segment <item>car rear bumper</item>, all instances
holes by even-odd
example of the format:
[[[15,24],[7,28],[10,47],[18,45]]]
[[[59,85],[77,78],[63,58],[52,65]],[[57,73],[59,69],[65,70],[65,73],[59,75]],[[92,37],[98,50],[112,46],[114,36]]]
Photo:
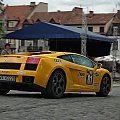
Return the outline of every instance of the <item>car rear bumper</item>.
[[[46,89],[42,87],[33,83],[28,83],[20,82],[6,81],[0,81],[0,86],[4,86],[9,88],[11,90],[18,90],[23,91],[36,92],[44,92],[45,90]]]

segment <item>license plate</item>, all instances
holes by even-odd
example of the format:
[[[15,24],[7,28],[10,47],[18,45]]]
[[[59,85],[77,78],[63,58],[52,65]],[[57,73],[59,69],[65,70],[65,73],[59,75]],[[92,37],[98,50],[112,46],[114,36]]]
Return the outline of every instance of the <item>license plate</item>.
[[[0,80],[7,81],[11,81],[15,82],[16,81],[16,77],[14,76],[0,76]]]

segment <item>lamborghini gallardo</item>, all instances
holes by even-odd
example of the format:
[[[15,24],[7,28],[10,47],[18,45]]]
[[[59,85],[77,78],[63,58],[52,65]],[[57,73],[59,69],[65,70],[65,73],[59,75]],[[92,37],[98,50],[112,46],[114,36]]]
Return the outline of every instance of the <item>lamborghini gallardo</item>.
[[[75,92],[92,92],[96,93],[97,96],[108,96],[109,93],[112,89],[112,80],[111,73],[106,69],[102,68],[102,66],[100,63],[96,63],[90,59],[82,55],[74,53],[66,52],[54,52],[48,51],[46,52],[31,52],[19,54],[7,55],[0,56],[0,95],[5,95],[11,90],[27,91],[32,92],[41,92],[42,95],[47,98],[60,98],[62,97],[64,93]]]

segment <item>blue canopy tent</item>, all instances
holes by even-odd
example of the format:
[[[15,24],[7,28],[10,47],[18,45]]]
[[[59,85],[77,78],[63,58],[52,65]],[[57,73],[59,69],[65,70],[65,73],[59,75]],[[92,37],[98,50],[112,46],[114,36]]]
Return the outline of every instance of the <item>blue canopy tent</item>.
[[[17,30],[14,32],[10,33],[5,36],[6,39],[16,39],[25,40],[42,39],[49,39],[50,43],[50,49],[52,50],[65,51],[69,51],[76,52],[80,53],[80,44],[81,46],[80,40],[83,33],[84,35],[84,31],[80,28],[73,27],[61,25],[48,23],[44,22],[39,22],[19,30]],[[110,50],[111,43],[113,42],[113,39],[109,38],[105,36],[101,35],[88,31],[87,34],[87,54],[88,52],[90,56],[101,56],[109,54]],[[97,55],[98,53],[96,55],[92,54],[90,54],[94,52],[92,51],[101,52],[101,54]],[[94,49],[97,44],[98,44],[97,48],[100,48],[97,51]],[[66,48],[68,48],[66,47],[73,49],[71,50],[67,49],[68,50],[63,49]],[[55,43],[57,43],[57,49],[55,49]],[[78,47],[77,51],[75,50],[73,50],[77,47]],[[60,49],[62,46],[62,50]],[[105,48],[102,47],[103,45]],[[108,50],[107,51],[107,52],[104,51]],[[103,52],[100,51],[102,50]],[[102,49],[100,49],[101,47]],[[74,48],[73,47],[74,45]]]
[[[38,22],[40,23],[36,23],[32,25],[19,30],[17,30],[14,32],[10,33],[5,36],[6,39],[12,39],[29,40],[38,39],[42,38],[40,39],[57,38],[80,38],[83,33],[84,33],[82,29],[80,28],[72,27],[68,26],[60,25],[50,23],[42,22]],[[109,38],[105,36],[101,35],[88,31],[87,34],[89,40],[98,40],[102,41],[113,42],[113,39]]]

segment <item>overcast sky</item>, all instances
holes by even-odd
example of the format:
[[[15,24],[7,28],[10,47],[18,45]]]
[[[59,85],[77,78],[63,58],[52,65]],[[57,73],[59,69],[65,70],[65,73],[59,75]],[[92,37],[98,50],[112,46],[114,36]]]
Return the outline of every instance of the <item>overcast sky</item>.
[[[49,12],[50,11],[55,11],[59,10],[64,11],[71,10],[75,7],[81,7],[79,6],[83,7],[85,12],[90,11],[88,10],[92,10],[96,12],[96,13],[99,12],[99,13],[106,12],[115,12],[119,9],[120,11],[120,0],[3,0],[4,5],[5,4],[12,5],[23,5],[30,4],[30,2],[36,2],[38,4],[40,2],[44,2],[48,3]]]

